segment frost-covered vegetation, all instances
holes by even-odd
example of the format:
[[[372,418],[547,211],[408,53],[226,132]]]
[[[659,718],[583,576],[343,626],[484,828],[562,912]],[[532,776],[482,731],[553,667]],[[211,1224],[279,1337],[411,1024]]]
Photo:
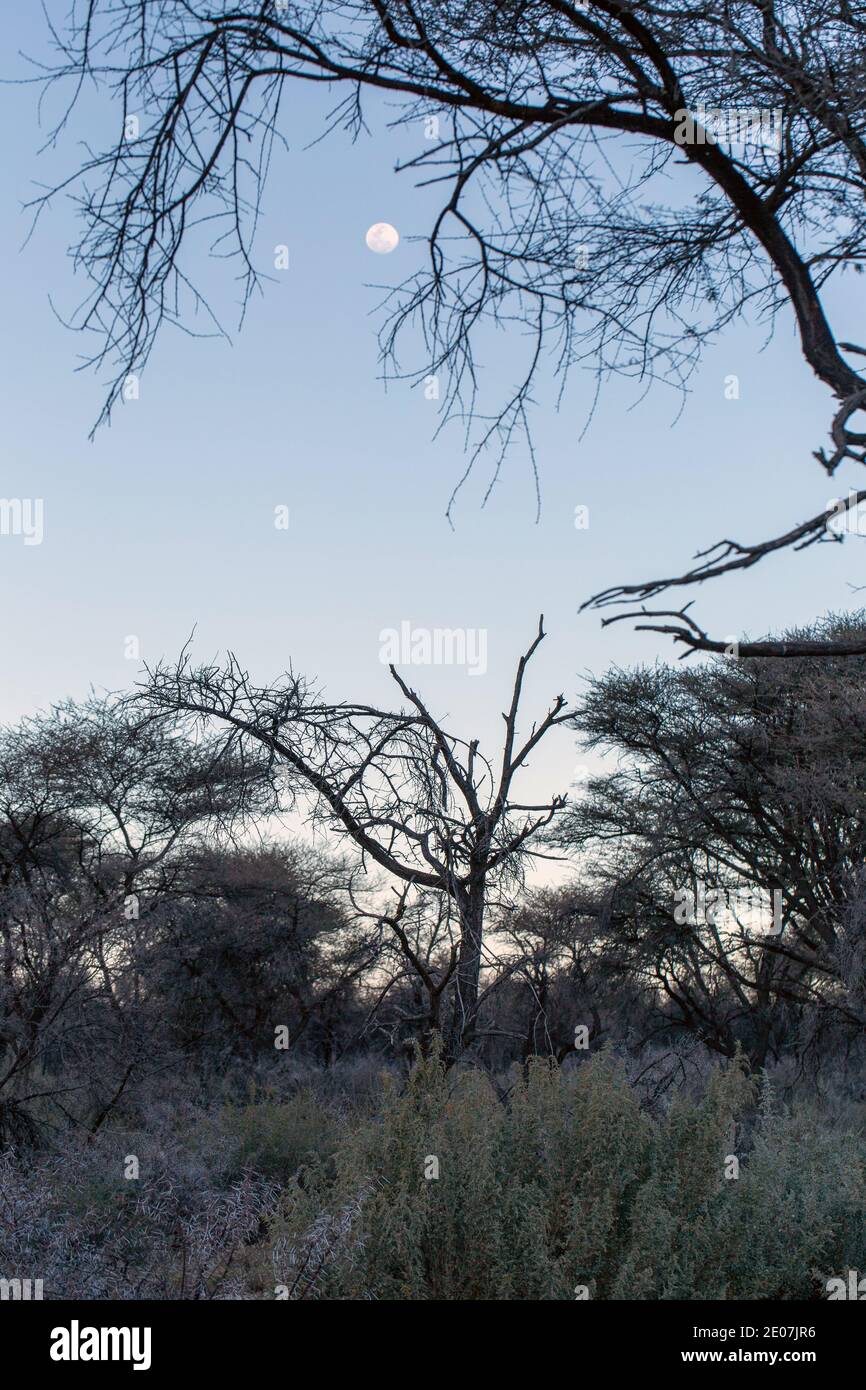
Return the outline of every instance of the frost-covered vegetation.
[[[628,1081],[623,1065],[608,1053],[564,1069],[539,1058],[497,1083],[476,1070],[446,1072],[435,1052],[402,1077],[344,1076],[355,1092],[316,1096],[311,1089],[206,1107],[173,1094],[105,1127],[93,1144],[70,1138],[62,1152],[5,1158],[2,1174],[0,1253],[8,1273],[43,1278],[46,1297],[449,1300],[668,1299],[805,1299],[826,1296],[827,1280],[866,1265],[866,1143],[857,1110],[830,1118],[807,1105],[781,1106],[767,1083],[757,1086],[740,1061],[712,1071],[699,1095],[680,1095],[660,1108]],[[127,1177],[134,1156],[139,1177]]]

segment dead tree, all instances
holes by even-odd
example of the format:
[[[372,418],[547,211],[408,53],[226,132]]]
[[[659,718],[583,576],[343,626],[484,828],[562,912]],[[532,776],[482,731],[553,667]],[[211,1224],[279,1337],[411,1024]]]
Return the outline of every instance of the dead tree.
[[[273,686],[256,687],[231,653],[223,665],[194,666],[186,648],[177,664],[155,667],[137,700],[152,717],[225,727],[226,755],[248,756],[247,749],[264,746],[270,756],[273,784],[286,807],[300,794],[308,798],[312,816],[358,847],[364,864],[381,867],[401,885],[441,895],[452,906],[454,934],[453,1009],[445,1030],[452,1059],[475,1040],[485,954],[485,912],[494,893],[520,883],[527,863],[541,852],[534,843],[567,802],[563,794],[537,805],[514,799],[515,777],[548,732],[568,718],[565,698],[558,694],[542,719],[521,738],[517,730],[525,670],[544,636],[542,619],[537,634],[518,664],[504,723],[503,747],[495,764],[481,753],[477,739],[466,741],[450,734],[392,664],[389,670],[406,703],[397,713],[362,704],[326,704],[306,681],[291,672]],[[384,913],[382,921],[400,935],[403,909]],[[411,962],[413,954],[407,939],[403,954]]]

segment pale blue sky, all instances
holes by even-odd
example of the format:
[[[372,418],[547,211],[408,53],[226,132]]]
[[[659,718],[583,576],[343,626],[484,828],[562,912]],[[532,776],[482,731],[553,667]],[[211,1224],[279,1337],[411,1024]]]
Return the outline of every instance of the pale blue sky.
[[[377,380],[375,283],[397,283],[420,260],[432,202],[392,167],[407,138],[390,134],[380,111],[372,135],[354,146],[338,136],[306,153],[301,147],[315,127],[317,94],[292,94],[285,107],[289,154],[277,154],[256,241],[265,270],[278,243],[289,244],[292,264],[253,304],[234,346],[166,332],[142,380],[141,391],[90,444],[86,436],[102,402],[98,377],[74,371],[84,344],[52,314],[76,303],[66,247],[75,235],[71,209],[59,202],[24,250],[24,200],[76,157],[75,128],[59,153],[39,159],[34,89],[0,87],[0,118],[7,134],[0,267],[4,311],[2,496],[44,498],[45,542],[28,548],[18,536],[0,536],[3,663],[0,716],[8,721],[64,696],[131,685],[137,664],[124,659],[124,639],[134,633],[147,661],[175,654],[194,625],[202,658],[230,646],[259,680],[288,665],[317,676],[332,697],[386,702],[390,680],[379,658],[379,630],[401,624],[488,630],[489,674],[475,679],[456,667],[409,668],[407,676],[457,729],[495,747],[512,667],[544,610],[548,634],[528,685],[527,713],[560,690],[575,693],[581,673],[672,655],[670,646],[622,626],[602,632],[597,614],[577,614],[580,601],[602,586],[679,569],[695,549],[728,534],[755,540],[805,518],[859,480],[849,468],[832,487],[810,455],[824,441],[832,403],[800,359],[789,319],[766,348],[761,329],[741,325],[708,351],[678,424],[678,397],[660,387],[631,412],[635,386],[610,383],[584,440],[579,440],[595,383],[576,374],[560,414],[545,406],[533,418],[544,509],[537,525],[532,479],[523,450],[516,450],[485,510],[479,507],[488,465],[461,494],[452,532],[443,513],[464,463],[458,431],[433,441],[436,408],[417,391]],[[714,633],[758,633],[857,603],[847,585],[865,582],[859,540],[773,561],[700,592],[697,614]],[[527,788],[544,795],[568,784],[578,755],[564,732],[533,761]],[[39,50],[41,21],[37,8],[21,6],[6,15],[7,77],[21,73],[14,49]],[[863,283],[853,277],[836,294],[840,336],[862,340]],[[365,229],[380,219],[395,224],[404,240],[393,256],[375,256],[364,246]],[[485,365],[491,380],[512,381],[515,361],[501,342]],[[229,272],[218,264],[201,272],[225,302]],[[740,377],[740,400],[723,397],[728,372]],[[289,531],[273,528],[278,504],[291,508]],[[574,529],[574,507],[590,507],[589,530]]]

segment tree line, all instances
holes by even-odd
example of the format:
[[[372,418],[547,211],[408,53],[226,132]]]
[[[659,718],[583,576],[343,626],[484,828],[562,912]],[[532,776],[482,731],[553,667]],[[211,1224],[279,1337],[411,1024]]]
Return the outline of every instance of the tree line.
[[[755,1068],[784,1063],[813,1073],[859,1055],[866,1027],[864,658],[709,659],[699,667],[656,665],[592,677],[571,705],[560,694],[526,731],[520,709],[524,672],[543,635],[542,626],[518,664],[499,755],[485,758],[477,739],[453,736],[395,669],[402,701],[391,710],[326,701],[312,683],[293,674],[269,687],[255,687],[236,661],[196,668],[188,655],[155,669],[133,695],[92,695],[6,728],[0,746],[0,1140],[30,1142],[57,1125],[95,1134],[123,1098],[179,1069],[205,1086],[267,1076],[287,1061],[327,1070],[361,1055],[401,1065],[413,1048],[442,1048],[446,1066],[480,1065],[493,1075],[537,1055],[577,1065],[606,1044],[668,1076],[697,1057],[744,1055]],[[530,754],[557,724],[601,756],[594,776],[538,805],[521,800],[519,776]],[[866,616],[854,613],[796,636],[859,641]],[[526,877],[536,856],[559,859],[568,872],[562,886],[540,890]],[[287,811],[321,835],[275,833]]]

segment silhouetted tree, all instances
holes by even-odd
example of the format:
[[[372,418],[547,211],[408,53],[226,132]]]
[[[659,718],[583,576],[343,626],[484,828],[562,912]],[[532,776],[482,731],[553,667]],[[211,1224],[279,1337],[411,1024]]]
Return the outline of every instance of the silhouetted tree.
[[[101,1115],[107,1097],[118,1097],[117,1085],[136,1066],[148,1066],[153,1056],[130,1036],[125,1005],[135,993],[134,962],[154,907],[177,888],[184,852],[242,814],[267,805],[261,794],[266,786],[236,752],[202,739],[193,745],[140,718],[116,699],[92,697],[79,706],[69,701],[0,734],[0,1134],[28,1128],[28,1102],[38,1099],[68,1115],[71,1106],[82,1124],[91,1103]],[[76,1079],[50,1076],[66,1067],[77,1068]]]
[[[258,282],[252,243],[258,206],[288,96],[300,86],[323,86],[337,98],[327,125],[362,131],[364,94],[388,97],[400,121],[431,137],[404,167],[445,190],[429,234],[429,267],[395,291],[383,332],[383,356],[396,372],[396,342],[404,325],[419,325],[427,351],[416,375],[443,374],[445,416],[482,421],[479,447],[499,441],[499,460],[515,434],[525,430],[532,385],[546,357],[564,380],[577,365],[685,387],[704,342],[749,308],[770,319],[783,308],[795,322],[803,358],[837,402],[828,447],[814,451],[824,473],[866,460],[866,378],[849,359],[866,348],[838,341],[821,294],[830,279],[862,268],[866,246],[866,105],[863,54],[866,19],[848,0],[687,0],[672,6],[649,0],[552,0],[494,4],[447,0],[265,0],[257,5],[200,4],[193,0],[73,0],[69,18],[54,30],[58,58],[38,80],[67,82],[71,101],[59,125],[69,127],[78,95],[95,84],[113,97],[111,136],[60,187],[77,199],[84,225],[74,258],[93,283],[76,322],[98,335],[94,361],[113,369],[105,419],[130,373],[140,371],[164,321],[190,327],[190,310],[219,332],[193,276],[204,229],[217,255],[234,257],[246,299]],[[590,601],[594,606],[651,599],[672,588],[753,566],[770,553],[832,539],[833,507],[763,542],[722,541],[699,553],[688,573],[607,589]],[[489,412],[477,403],[476,342],[489,323],[502,327],[516,319],[530,331],[510,335],[527,353],[513,393]],[[689,649],[722,649],[681,609],[641,614],[642,626],[669,633]],[[803,648],[779,640],[774,653],[794,656]],[[866,498],[860,488],[841,506],[843,514]]]
[[[141,696],[141,709],[181,721],[179,726],[224,726],[226,756],[255,758],[248,750],[264,748],[271,760],[274,785],[282,795],[310,794],[311,814],[358,847],[363,857],[412,890],[432,890],[452,906],[454,938],[446,982],[453,976],[453,1014],[447,1030],[453,1055],[470,1044],[476,1033],[484,947],[484,918],[492,893],[508,883],[521,883],[525,864],[538,852],[533,844],[566,803],[562,795],[537,805],[515,800],[514,785],[518,773],[545,735],[567,718],[565,697],[558,695],[543,718],[522,738],[517,730],[525,670],[544,635],[541,621],[536,637],[518,663],[505,723],[503,747],[495,765],[481,754],[477,738],[467,741],[450,734],[392,665],[389,670],[409,706],[393,713],[362,705],[326,703],[301,677],[291,674],[270,687],[256,687],[232,655],[224,665],[194,666],[186,650],[177,664],[155,667]],[[383,914],[399,941],[404,902],[396,914]],[[403,946],[406,961],[413,962],[407,945]]]
[[[608,963],[623,979],[642,980],[655,987],[675,1018],[727,1055],[742,1037],[757,1064],[793,1044],[793,1020],[807,1014],[828,1015],[852,1035],[866,1026],[855,962],[862,961],[862,868],[866,853],[866,759],[861,732],[866,711],[866,664],[862,657],[763,659],[743,663],[720,658],[698,669],[659,667],[613,672],[591,681],[572,721],[585,746],[618,754],[615,769],[589,780],[584,795],[557,824],[556,838],[591,864],[597,883],[607,890],[597,915]],[[860,640],[866,627],[861,613],[798,633],[798,639]],[[769,917],[773,892],[781,905],[775,923]],[[701,889],[714,899],[698,902]]]
[[[204,850],[185,861],[179,890],[158,909],[136,964],[143,978],[147,1001],[176,1045],[205,1070],[237,1058],[245,1062],[275,1054],[277,1028],[287,1030],[277,1052],[305,1050],[327,1065],[352,1041],[351,1026],[359,1027],[364,1016],[357,986],[378,964],[380,941],[347,916],[349,869],[306,847],[281,845],[252,850]]]

